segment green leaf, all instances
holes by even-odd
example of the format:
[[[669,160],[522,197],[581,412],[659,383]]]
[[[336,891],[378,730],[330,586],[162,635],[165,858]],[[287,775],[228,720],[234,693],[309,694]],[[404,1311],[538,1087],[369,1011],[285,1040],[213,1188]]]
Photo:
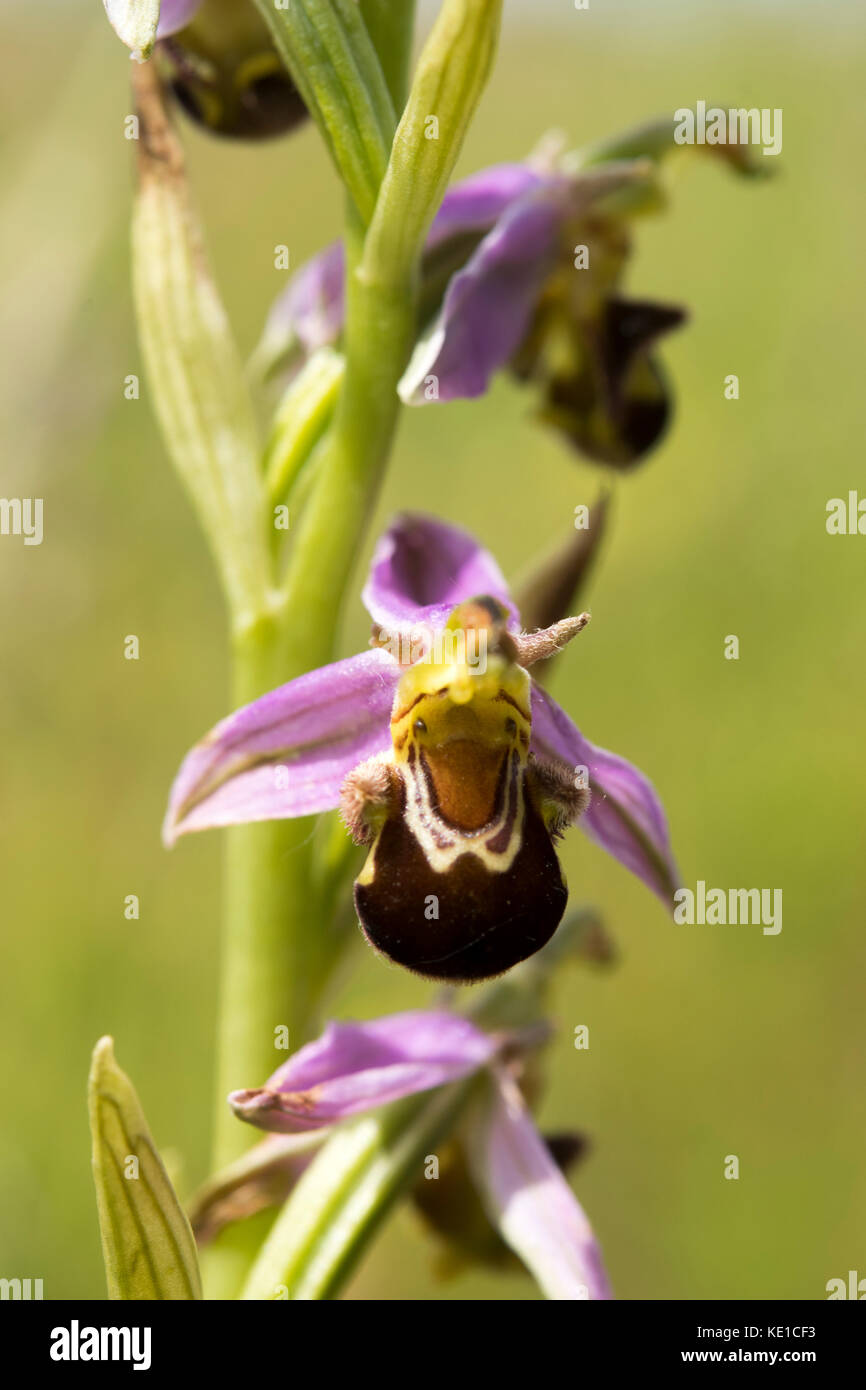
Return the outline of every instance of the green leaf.
[[[89,1080],[89,1109],[92,1140],[92,1161],[109,1298],[113,1300],[185,1300],[202,1298],[195,1244],[188,1220],[182,1210],[152,1138],[139,1100],[129,1079],[115,1062],[112,1039],[104,1036],[94,1050]]]
[[[296,87],[323,134],[334,161],[365,224],[370,219],[384,172],[396,121],[393,104],[378,57],[356,0],[293,0],[284,8],[275,9],[274,0],[255,0],[268,24]]]
[[[419,258],[426,234],[439,207],[490,70],[498,38],[503,0],[445,0],[418,62],[405,110],[398,126],[366,246],[362,271],[372,278],[397,279]]]
[[[143,59],[149,57],[155,42],[160,13],[161,0],[104,0],[104,6],[110,21],[118,35],[132,51],[133,57]]]
[[[139,154],[140,174],[133,220],[133,281],[140,339],[153,401],[167,448],[193,502],[215,558],[237,630],[248,626],[268,607],[269,571],[265,494],[259,466],[260,446],[252,402],[227,318],[208,269],[197,222],[188,193],[182,148],[166,114],[161,87],[151,63],[136,68],[134,82],[140,120]]]
[[[422,1096],[404,1100],[338,1128],[299,1180],[267,1238],[240,1297],[246,1300],[333,1299],[397,1199],[420,1174],[425,1156],[454,1127],[470,1097],[485,1078],[474,1077]]]

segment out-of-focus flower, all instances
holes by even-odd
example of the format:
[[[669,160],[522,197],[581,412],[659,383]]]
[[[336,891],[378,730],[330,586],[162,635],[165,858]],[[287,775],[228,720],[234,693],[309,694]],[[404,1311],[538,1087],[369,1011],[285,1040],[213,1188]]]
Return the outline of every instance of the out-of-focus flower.
[[[417,404],[483,395],[496,371],[508,367],[521,379],[541,388],[541,416],[562,430],[572,444],[588,456],[622,468],[635,462],[657,443],[670,415],[668,393],[652,350],[660,337],[684,321],[682,310],[624,298],[619,287],[630,250],[630,238],[622,208],[623,193],[651,182],[652,164],[634,159],[570,173],[512,164],[498,165],[457,185],[446,196],[428,239],[422,281],[427,320],[399,388],[405,403]],[[308,353],[340,335],[343,311],[343,249],[335,244],[300,270],[272,311],[263,338],[275,354],[279,343],[295,341]]]
[[[422,269],[422,319],[438,307],[450,279],[512,200],[535,185],[539,176],[525,164],[504,164],[479,172],[446,193],[427,238]],[[265,373],[295,355],[308,358],[319,348],[339,341],[344,324],[344,250],[341,242],[334,242],[297,270],[271,309],[255,359]]]
[[[526,163],[496,165],[455,186],[446,195],[428,237],[421,278],[421,334],[399,388],[403,400],[411,405],[482,395],[496,372],[506,367],[540,392],[540,417],[560,430],[577,450],[615,468],[628,468],[645,455],[660,440],[670,416],[669,392],[655,350],[660,338],[684,322],[683,309],[625,296],[621,284],[632,246],[630,223],[636,214],[657,209],[664,202],[657,176],[660,159],[676,150],[672,122],[660,122],[610,144],[611,156],[542,156]],[[298,350],[305,355],[339,338],[343,322],[343,252],[337,243],[300,269],[270,313],[257,354],[258,366],[268,369]],[[706,147],[743,174],[753,172],[748,155],[740,149]]]
[[[405,516],[379,542],[363,597],[374,622],[374,649],[301,676],[231,715],[188,754],[172,789],[164,831],[167,843],[194,829],[318,813],[339,806],[356,840],[371,847],[354,892],[358,914],[368,939],[388,957],[429,978],[479,980],[502,972],[544,946],[561,919],[568,896],[552,842],[579,815],[588,834],[670,904],[676,881],[665,816],[648,780],[626,761],[589,743],[557,704],[531,680],[527,668],[567,644],[589,616],[565,620],[542,632],[524,633],[497,563],[467,533],[426,518]]]
[[[260,1088],[235,1092],[228,1099],[238,1117],[279,1135],[308,1133],[408,1096],[478,1076],[479,1082],[456,1135],[488,1217],[509,1247],[519,1256],[549,1298],[559,1300],[607,1299],[612,1296],[599,1249],[587,1219],[548,1146],[537,1131],[514,1074],[518,1040],[506,1034],[488,1034],[464,1018],[442,1011],[399,1014],[366,1023],[330,1024],[320,1038],[295,1054]]]
[[[285,68],[262,17],[251,0],[162,0],[156,37],[155,57],[161,76],[193,120],[218,134],[251,139],[265,138],[287,133],[306,118],[306,108]],[[140,28],[131,12],[145,8],[128,0],[104,0],[110,19],[122,39],[140,52]]]

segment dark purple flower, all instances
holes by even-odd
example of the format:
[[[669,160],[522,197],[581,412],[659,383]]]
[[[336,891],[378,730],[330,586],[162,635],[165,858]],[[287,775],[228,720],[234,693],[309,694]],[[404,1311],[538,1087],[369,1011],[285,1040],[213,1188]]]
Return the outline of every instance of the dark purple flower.
[[[259,1089],[234,1092],[228,1099],[238,1117],[280,1135],[308,1133],[401,1099],[482,1073],[488,1081],[471,1101],[458,1136],[488,1216],[508,1245],[519,1255],[548,1298],[556,1300],[608,1299],[612,1296],[599,1248],[586,1216],[536,1128],[506,1056],[511,1040],[485,1033],[464,1018],[442,1011],[399,1014],[366,1023],[330,1023],[321,1038],[301,1049]]]
[[[295,679],[223,720],[185,759],[172,790],[164,831],[167,844],[191,830],[340,809],[356,840],[371,847],[355,888],[361,926],[379,951],[432,978],[481,979],[501,972],[540,948],[555,930],[565,906],[566,891],[551,843],[578,815],[587,833],[669,903],[677,882],[664,813],[650,782],[628,762],[588,742],[561,708],[531,679],[526,668],[567,644],[589,617],[565,620],[540,633],[521,633],[516,609],[495,560],[464,532],[423,517],[405,516],[379,541],[364,594],[378,646]]]

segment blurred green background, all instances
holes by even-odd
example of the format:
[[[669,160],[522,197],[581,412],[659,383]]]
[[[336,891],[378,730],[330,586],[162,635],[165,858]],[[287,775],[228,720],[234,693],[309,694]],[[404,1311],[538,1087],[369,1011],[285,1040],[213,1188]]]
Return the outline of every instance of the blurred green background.
[[[620,1298],[823,1298],[827,1279],[866,1269],[866,1210],[863,982],[866,959],[863,819],[866,538],[826,535],[826,500],[865,486],[862,360],[866,29],[853,6],[597,6],[580,14],[565,0],[534,14],[511,5],[498,67],[461,161],[461,171],[523,154],[553,125],[581,144],[694,100],[784,108],[784,148],[775,180],[747,186],[716,166],[686,160],[670,214],[641,227],[629,288],[692,306],[693,323],[664,346],[679,404],[674,430],[647,466],[618,487],[612,534],[592,583],[593,624],[557,670],[554,692],[591,738],[631,757],[653,777],[667,805],[684,882],[784,889],[784,928],[675,926],[643,887],[575,832],[563,850],[573,898],[600,904],[621,953],[615,970],[572,969],[558,981],[544,1127],[587,1131],[595,1144],[575,1183],[600,1238]],[[45,543],[0,542],[3,743],[0,1218],[0,1275],[43,1277],[46,1297],[104,1297],[85,1121],[89,1049],[107,1031],[138,1088],[158,1142],[182,1155],[185,1191],[204,1176],[207,1158],[220,901],[219,835],[196,836],[166,855],[158,831],[169,784],[184,750],[228,709],[222,610],[208,558],[160,443],[147,399],[125,401],[123,377],[140,369],[128,284],[127,219],[131,181],[126,60],[94,0],[2,7],[1,141],[2,495],[45,497]],[[515,575],[569,532],[575,505],[594,499],[601,476],[531,424],[528,397],[503,381],[485,402],[407,413],[372,537],[395,507],[425,508],[474,529]],[[216,270],[242,346],[250,350],[282,277],[273,268],[273,245],[288,243],[295,266],[339,229],[339,192],[314,134],[251,150],[187,132],[192,168]],[[529,1278],[467,1274],[443,1285],[432,1277],[430,1239],[400,1210],[352,1282],[351,1298],[535,1298]],[[426,1002],[428,987],[362,951],[332,1013],[365,1017]],[[346,612],[344,652],[366,642],[366,619],[356,596]],[[123,638],[140,636],[141,661],[123,660]],[[589,1024],[590,1051],[573,1050],[575,1024]],[[724,636],[739,635],[740,661],[723,660]],[[724,400],[723,378],[740,375],[740,401]],[[740,1181],[723,1179],[725,1155],[740,1156]],[[140,895],[140,921],[124,920],[124,897]]]

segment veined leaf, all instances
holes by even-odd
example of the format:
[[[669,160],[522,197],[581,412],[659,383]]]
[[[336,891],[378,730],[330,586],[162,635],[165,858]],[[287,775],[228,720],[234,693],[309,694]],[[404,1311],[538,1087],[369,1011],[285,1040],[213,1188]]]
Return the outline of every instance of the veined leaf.
[[[255,620],[267,605],[269,584],[265,496],[259,468],[260,448],[253,406],[226,315],[208,268],[187,185],[182,149],[166,113],[160,82],[150,63],[136,69],[134,82],[141,125],[139,143],[139,184],[133,220],[133,281],[140,339],[154,405],[167,448],[196,509],[214,555],[237,629]]]
[[[193,1300],[202,1298],[196,1250],[190,1225],[179,1203],[155,1145],[133,1085],[115,1061],[111,1037],[103,1037],[94,1050],[89,1081],[89,1108],[92,1139],[92,1161],[109,1298],[113,1300]]]
[[[272,0],[255,0],[271,29],[276,45],[305,104],[321,130],[336,165],[365,224],[371,216],[387,159],[397,118],[382,68],[356,0],[293,0],[284,8],[276,8]]]

